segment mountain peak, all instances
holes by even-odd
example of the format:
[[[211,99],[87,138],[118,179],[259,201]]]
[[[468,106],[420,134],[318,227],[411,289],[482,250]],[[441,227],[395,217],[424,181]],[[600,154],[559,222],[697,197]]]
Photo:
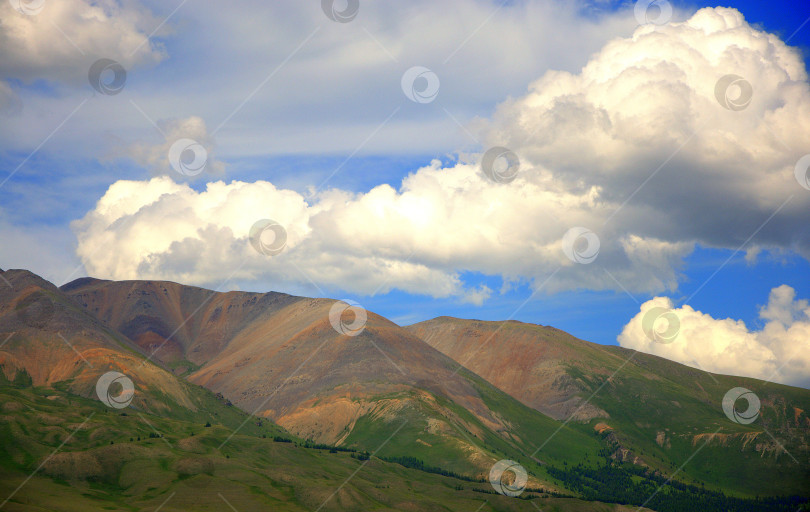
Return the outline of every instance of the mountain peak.
[[[37,287],[46,290],[56,291],[57,287],[45,279],[34,273],[24,269],[10,269],[2,272],[3,279],[0,279],[0,294],[5,287],[7,293],[9,286],[15,294],[31,287]]]
[[[60,290],[66,293],[78,288],[89,286],[110,281],[89,277],[81,277],[74,280],[59,287]]]

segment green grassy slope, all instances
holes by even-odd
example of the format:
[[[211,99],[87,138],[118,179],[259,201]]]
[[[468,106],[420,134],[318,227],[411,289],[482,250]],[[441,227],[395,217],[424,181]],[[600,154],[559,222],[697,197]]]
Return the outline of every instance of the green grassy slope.
[[[400,429],[396,436],[392,437],[378,454],[389,457],[409,456],[419,459],[432,466],[443,468],[458,474],[479,478],[486,477],[486,473],[497,460],[510,459],[518,461],[535,476],[539,484],[554,487],[554,483],[544,470],[546,464],[580,463],[592,467],[596,464],[598,452],[603,445],[592,435],[588,435],[577,429],[562,427],[560,423],[529,408],[490,385],[472,373],[462,370],[475,384],[476,388],[488,407],[500,417],[506,419],[510,429],[497,432],[489,429],[466,410],[448,400],[433,396],[431,400],[411,400],[413,405],[392,418],[364,417],[358,421],[343,445],[371,451],[384,443],[395,429]]]
[[[611,418],[603,420],[612,427],[620,443],[643,458],[646,463],[670,474],[689,460],[680,473],[682,480],[689,482],[705,482],[707,486],[743,496],[810,494],[810,430],[806,411],[810,410],[810,391],[756,379],[712,374],[645,354],[636,354],[631,363],[622,368],[591,400],[609,413]],[[722,399],[726,392],[736,386],[752,390],[762,401],[761,417],[752,424],[744,425],[731,422],[722,411]],[[571,365],[571,374],[585,385],[586,390],[597,390],[605,380],[593,377],[589,367]],[[631,353],[622,349],[606,347],[626,359]],[[617,362],[600,361],[605,368],[616,371]],[[588,425],[592,426],[601,420],[592,420]]]
[[[185,511],[196,510],[256,510],[299,511],[312,510],[513,511],[530,510],[600,512],[633,510],[628,507],[546,496],[527,491],[521,500],[493,494],[489,484],[465,481],[414,470],[373,457],[367,461],[357,460],[356,454],[303,447],[301,441],[287,436],[292,442],[274,442],[270,435],[279,433],[273,425],[245,428],[223,445],[233,432],[234,424],[242,423],[246,416],[224,410],[228,407],[215,401],[210,412],[231,426],[211,422],[213,426],[151,414],[106,409],[101,403],[47,388],[16,388],[0,385],[0,500],[2,510],[124,511],[137,510]]]
[[[407,328],[432,345],[528,404],[543,410],[556,411],[561,422],[571,418],[568,428],[592,436],[597,426],[616,457],[688,483],[704,484],[709,488],[744,497],[810,494],[810,390],[766,382],[755,379],[712,374],[658,357],[613,346],[604,346],[580,340],[554,328],[518,322],[487,322],[440,317]],[[734,387],[748,388],[759,397],[762,405],[760,417],[750,425],[737,424],[727,418],[722,409],[722,399]],[[574,416],[585,403],[590,409],[585,419]],[[561,402],[569,404],[566,408],[554,408]]]

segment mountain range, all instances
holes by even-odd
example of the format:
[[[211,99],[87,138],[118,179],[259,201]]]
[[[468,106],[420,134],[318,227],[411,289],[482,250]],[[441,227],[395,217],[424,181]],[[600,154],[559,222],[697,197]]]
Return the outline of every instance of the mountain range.
[[[4,477],[0,491],[10,495],[0,510],[50,510],[58,502],[61,510],[222,509],[226,502],[238,511],[271,507],[275,510],[550,510],[688,510],[682,503],[694,503],[698,510],[796,510],[810,493],[810,390],[739,377],[712,374],[651,355],[583,341],[552,327],[516,322],[489,322],[442,317],[403,327],[379,315],[332,299],[297,297],[280,293],[219,292],[163,281],[109,281],[83,277],[59,288],[26,270],[0,272],[0,376],[2,395],[0,467]],[[738,421],[724,414],[723,397],[737,387],[755,394],[761,404],[755,422]],[[111,371],[132,381],[134,390],[127,408],[105,405],[98,389],[100,378]],[[526,471],[526,480],[514,497],[488,481],[500,461],[513,461]]]

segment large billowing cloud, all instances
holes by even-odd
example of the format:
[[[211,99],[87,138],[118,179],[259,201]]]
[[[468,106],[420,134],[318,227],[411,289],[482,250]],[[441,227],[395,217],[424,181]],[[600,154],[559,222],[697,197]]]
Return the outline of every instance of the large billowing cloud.
[[[278,189],[269,182],[209,183],[201,193],[163,176],[147,182],[120,181],[112,186],[90,214],[73,225],[79,239],[78,253],[90,275],[122,279],[141,277],[173,279],[183,282],[215,285],[223,281],[260,280],[277,289],[311,279],[320,286],[371,294],[376,290],[386,291],[396,287],[412,292],[439,296],[462,295],[475,302],[486,298],[486,289],[465,290],[448,259],[465,235],[477,232],[467,219],[459,218],[454,223],[464,230],[435,249],[435,258],[425,265],[426,255],[416,253],[430,247],[436,237],[426,238],[431,222],[427,211],[423,220],[415,219],[411,208],[416,197],[390,201],[397,193],[388,187],[380,187],[370,194],[356,197],[341,191],[325,192],[314,206],[309,206],[304,197],[293,191]],[[260,255],[248,241],[252,225],[267,217],[284,226],[287,234],[286,248],[277,256]],[[357,236],[368,228],[376,236],[387,231],[380,223],[389,225],[389,235],[376,246],[367,246],[368,235]],[[369,217],[369,209],[378,209],[374,217]],[[434,168],[428,171],[437,175],[443,171]],[[480,240],[470,242],[480,246]]]
[[[684,23],[641,26],[631,38],[617,39],[607,44],[578,74],[551,71],[530,86],[529,95],[503,104],[485,129],[490,142],[509,147],[566,190],[592,193],[595,224],[621,224],[621,232],[728,248],[740,247],[784,202],[788,202],[757,236],[753,244],[772,245],[799,251],[810,258],[810,230],[805,222],[810,196],[794,179],[794,166],[810,149],[810,89],[801,55],[777,37],[748,26],[739,10],[723,8],[700,10]],[[735,74],[739,80],[721,80]]]
[[[114,278],[164,278],[211,285],[232,276],[279,288],[281,283],[314,281],[318,284],[361,293],[396,288],[440,297],[457,295],[478,303],[488,295],[489,289],[471,289],[461,279],[465,271],[502,276],[506,281],[529,280],[536,286],[552,274],[547,291],[582,288],[657,292],[677,288],[679,264],[696,244],[735,249],[755,235],[745,249],[763,247],[797,251],[810,256],[810,231],[805,223],[810,196],[793,177],[794,164],[810,147],[810,88],[800,55],[775,37],[749,26],[736,9],[702,9],[686,22],[638,28],[632,37],[612,40],[577,74],[549,72],[531,86],[528,95],[500,104],[492,120],[480,123],[486,145],[504,145],[520,156],[521,172],[512,183],[493,183],[479,169],[480,155],[446,169],[435,162],[408,175],[397,190],[385,184],[361,194],[329,189],[307,198],[269,183],[210,183],[203,193],[161,177],[147,182],[118,182],[74,228],[79,240],[78,253],[91,275]],[[264,217],[285,225],[289,235],[286,251],[271,258],[261,258],[246,242],[251,225]],[[599,239],[599,254],[591,264],[575,263],[562,249],[566,232],[575,227],[589,228]],[[716,94],[718,79],[731,73],[744,78],[743,89],[730,88],[726,96]],[[573,245],[583,262],[592,260],[595,237],[586,233]],[[754,94],[746,108],[731,110],[719,104],[737,101],[749,82]]]
[[[751,330],[742,320],[716,319],[687,305],[675,309],[671,298],[657,297],[642,304],[639,312],[624,328],[618,339],[621,346],[653,354],[716,373],[748,376],[806,387],[810,386],[810,306],[807,300],[796,299],[794,289],[786,285],[772,289],[767,304],[761,308],[759,315],[765,325],[759,330]],[[671,335],[660,337],[665,343],[654,341],[655,336],[647,336],[650,326],[665,334],[672,324]],[[678,318],[669,325],[666,310],[671,311]],[[659,323],[652,322],[653,317],[660,317]],[[645,327],[645,316],[649,325]]]

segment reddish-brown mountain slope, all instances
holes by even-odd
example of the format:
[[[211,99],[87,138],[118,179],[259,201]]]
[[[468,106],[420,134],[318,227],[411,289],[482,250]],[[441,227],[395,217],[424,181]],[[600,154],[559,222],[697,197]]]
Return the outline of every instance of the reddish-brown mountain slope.
[[[566,371],[570,365],[591,363],[596,355],[614,360],[620,365],[625,357],[610,348],[578,339],[556,328],[523,323],[515,321],[496,322],[441,317],[407,327],[407,330],[525,404],[557,419],[565,419],[576,412],[577,419],[609,416],[606,412],[590,403],[583,405],[582,397],[583,387]]]
[[[124,334],[155,359],[184,370],[206,363],[222,351],[230,340],[247,325],[301,298],[278,293],[263,294],[239,292],[220,293],[206,289],[162,281],[125,281],[117,282],[86,278],[82,278],[60,287],[62,291],[69,295],[84,308],[112,328]],[[194,363],[184,366],[183,361]]]
[[[297,434],[323,442],[341,442],[350,435],[358,419],[368,416],[395,417],[404,410],[428,410],[431,416],[453,416],[439,402],[445,399],[470,411],[481,425],[496,432],[509,430],[503,419],[486,405],[469,378],[456,371],[458,364],[414,335],[370,311],[365,328],[358,336],[339,334],[330,323],[329,312],[335,300],[302,298],[276,293],[215,292],[168,282],[135,281],[121,282],[82,279],[61,287],[79,304],[117,330],[124,333],[159,362],[188,369],[187,379],[221,394],[246,411],[268,417]],[[470,432],[480,428],[460,421]]]
[[[177,404],[192,410],[196,407],[186,383],[179,381],[157,365],[144,363],[145,357],[127,338],[104,325],[77,305],[52,284],[26,270],[9,270],[0,273],[0,365],[6,380],[31,378],[31,383],[38,386],[64,383],[70,391],[88,397],[96,398],[95,386],[99,377],[107,371],[114,370],[125,374],[135,382],[136,390],[133,405],[148,410],[159,410],[171,406],[164,401],[154,399],[154,392],[170,397]]]

